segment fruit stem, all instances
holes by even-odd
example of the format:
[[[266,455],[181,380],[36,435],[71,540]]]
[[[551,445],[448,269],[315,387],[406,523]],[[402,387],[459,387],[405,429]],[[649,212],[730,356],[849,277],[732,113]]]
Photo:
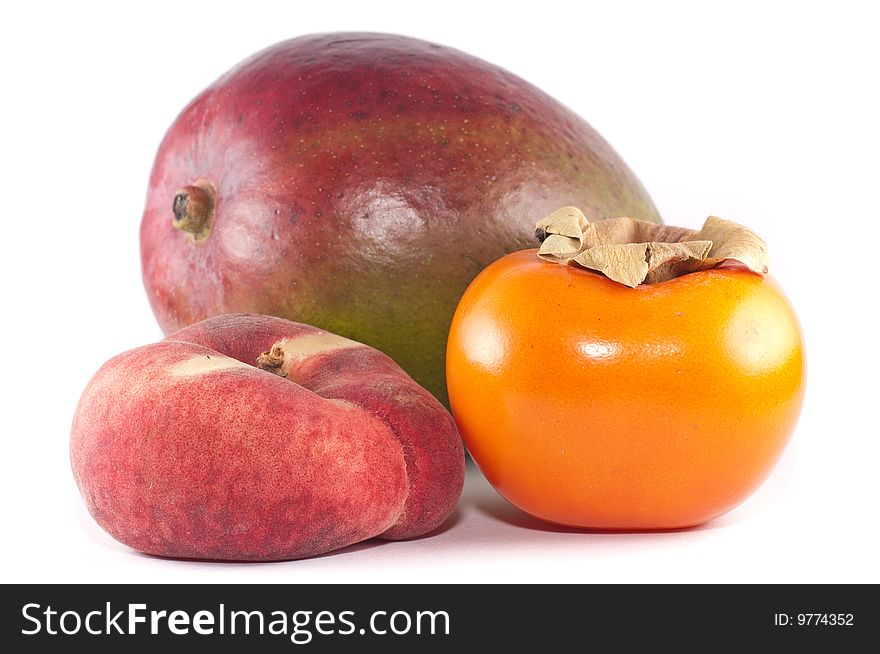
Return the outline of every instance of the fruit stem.
[[[259,355],[256,362],[258,367],[263,370],[277,375],[284,378],[287,378],[287,373],[282,370],[284,359],[284,351],[279,344],[275,344],[270,351],[266,351]]]
[[[177,191],[172,204],[173,220],[173,226],[192,235],[195,240],[201,240],[207,237],[214,208],[214,189],[209,183],[197,183],[185,186]]]

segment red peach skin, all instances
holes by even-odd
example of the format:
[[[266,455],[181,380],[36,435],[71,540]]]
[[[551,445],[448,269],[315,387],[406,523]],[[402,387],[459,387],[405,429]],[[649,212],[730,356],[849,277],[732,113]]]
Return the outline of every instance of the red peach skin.
[[[327,552],[373,537],[404,539],[426,534],[440,525],[451,513],[461,492],[464,470],[463,448],[453,420],[446,410],[387,356],[371,348],[305,325],[254,314],[234,314],[210,318],[169,336],[165,341],[126,352],[108,361],[89,383],[77,409],[71,433],[71,458],[75,479],[94,519],[116,539],[143,552],[167,557],[251,561],[298,559]],[[257,358],[274,347],[283,377],[256,367]]]

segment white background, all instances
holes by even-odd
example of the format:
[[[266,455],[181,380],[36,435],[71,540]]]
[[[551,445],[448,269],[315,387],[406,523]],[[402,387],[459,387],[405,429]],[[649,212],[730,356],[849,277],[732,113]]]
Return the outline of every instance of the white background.
[[[329,581],[879,582],[880,429],[878,418],[877,228],[880,166],[878,21],[869,3],[739,2],[713,7],[692,3],[457,2],[247,2],[108,4],[6,5],[0,18],[0,249],[2,384],[0,479],[2,522],[0,582]],[[70,421],[82,387],[104,360],[123,350],[161,338],[139,278],[138,229],[150,167],[162,134],[188,100],[240,59],[279,40],[311,32],[339,30],[391,31],[445,43],[499,64],[539,86],[582,115],[612,143],[646,185],[667,222],[697,227],[710,212],[753,226],[770,245],[772,271],[786,289],[802,321],[808,352],[808,390],[801,421],[780,466],[757,494],[730,514],[700,529],[678,533],[628,534],[577,533],[543,526],[506,505],[473,470],[457,513],[445,531],[433,537],[405,543],[370,542],[312,560],[261,565],[178,562],[145,557],[111,540],[89,518],[70,474],[67,444]]]

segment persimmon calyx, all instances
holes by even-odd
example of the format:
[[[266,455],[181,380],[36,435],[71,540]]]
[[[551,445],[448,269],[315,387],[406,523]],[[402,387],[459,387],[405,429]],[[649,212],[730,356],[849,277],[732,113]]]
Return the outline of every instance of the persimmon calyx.
[[[590,222],[577,207],[563,207],[536,223],[536,237],[542,242],[538,254],[541,259],[554,263],[578,266],[600,272],[609,278],[630,287],[661,282],[689,273],[716,267],[726,262],[736,262],[759,274],[766,274],[768,270],[767,244],[753,232],[742,225],[713,216],[707,218],[702,228],[698,230],[657,224],[625,217]]]

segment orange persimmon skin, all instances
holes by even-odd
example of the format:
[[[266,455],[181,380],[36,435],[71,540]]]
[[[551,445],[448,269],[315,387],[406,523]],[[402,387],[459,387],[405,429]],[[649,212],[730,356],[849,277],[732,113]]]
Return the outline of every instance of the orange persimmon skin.
[[[685,275],[665,282],[628,288],[591,271],[541,261],[532,249],[502,257],[482,272],[464,293],[452,322],[447,349],[447,378],[452,411],[471,455],[493,486],[514,505],[538,518],[565,525],[603,529],[671,529],[701,524],[729,511],[757,488],[778,460],[796,424],[803,398],[805,373],[802,336],[793,309],[774,280],[740,268],[721,268]]]

